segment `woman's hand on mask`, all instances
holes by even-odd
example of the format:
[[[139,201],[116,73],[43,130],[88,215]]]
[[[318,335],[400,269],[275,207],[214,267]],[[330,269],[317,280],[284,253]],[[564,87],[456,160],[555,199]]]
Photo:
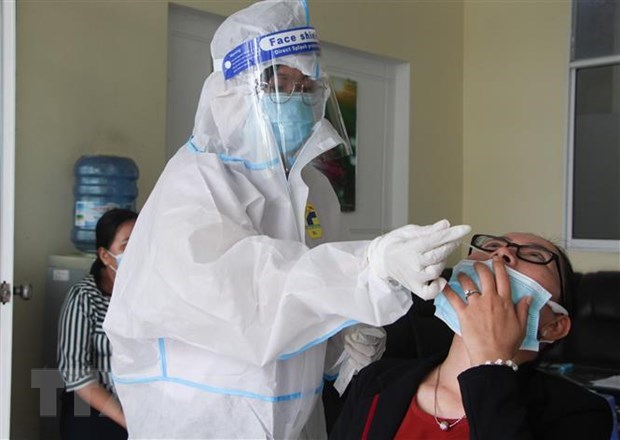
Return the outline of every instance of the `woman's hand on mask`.
[[[503,262],[496,255],[493,259],[494,274],[488,267],[481,263],[476,263],[474,267],[480,279],[481,287],[476,286],[470,278],[463,274],[459,274],[458,279],[464,291],[472,290],[481,292],[472,294],[465,303],[448,285],[445,289],[444,293],[458,315],[463,340],[472,366],[479,365],[487,361],[493,361],[497,359],[513,359],[525,336],[528,310],[532,297],[525,297],[515,305],[511,301],[510,281]]]

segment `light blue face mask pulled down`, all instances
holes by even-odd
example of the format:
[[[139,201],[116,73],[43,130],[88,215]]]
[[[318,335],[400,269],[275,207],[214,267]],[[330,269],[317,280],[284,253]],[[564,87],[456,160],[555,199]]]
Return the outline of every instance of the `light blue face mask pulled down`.
[[[117,264],[117,268],[115,268],[111,266],[109,266],[114,272],[118,272],[117,271],[120,266],[122,258],[123,258],[124,252],[122,252],[117,255],[114,254],[108,250],[105,251],[110,255],[115,258]]]
[[[520,348],[524,350],[539,351],[538,329],[540,310],[551,297],[550,293],[534,280],[513,269],[506,267],[510,280],[512,302],[516,304],[522,297],[532,296],[532,302],[529,308],[527,321],[525,338]],[[463,273],[473,280],[477,288],[481,290],[481,283],[479,277],[474,268],[474,260],[461,260],[454,268],[448,284],[461,298],[466,303],[465,295],[457,277],[458,273]],[[460,336],[461,330],[457,314],[442,291],[434,300],[435,309],[435,315],[450,327],[452,331]],[[481,262],[493,270],[491,259]]]
[[[262,108],[271,123],[272,130],[279,149],[287,162],[286,166],[289,170],[294,161],[297,152],[308,138],[310,135],[315,122],[312,107],[302,101],[302,93],[293,93],[287,101],[283,103],[274,102],[271,98],[266,96],[261,100]]]

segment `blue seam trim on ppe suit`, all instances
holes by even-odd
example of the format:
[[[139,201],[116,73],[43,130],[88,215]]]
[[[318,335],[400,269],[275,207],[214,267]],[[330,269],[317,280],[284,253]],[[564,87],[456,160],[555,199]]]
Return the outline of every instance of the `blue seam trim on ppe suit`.
[[[190,150],[190,151],[203,153],[207,150],[200,150],[192,141],[194,137],[192,134],[186,144]]]
[[[225,154],[221,153],[217,155],[223,162],[232,163],[242,163],[247,169],[254,170],[262,170],[266,169],[271,168],[277,165],[279,161],[277,158],[267,162],[258,163],[254,163],[242,158],[231,156],[223,155]],[[195,153],[205,153],[207,150],[202,150],[195,145],[192,140],[193,136],[187,141],[186,145],[189,151]]]
[[[306,26],[310,27],[310,14],[308,5],[306,0],[300,0],[304,8],[306,17]],[[315,78],[318,78],[320,71],[318,63],[315,67]]]
[[[182,378],[172,377],[167,375],[167,362],[164,339],[159,337],[158,342],[160,357],[162,376],[140,377],[129,379],[125,379],[112,375],[114,382],[120,384],[126,385],[151,383],[156,382],[170,382],[213,393],[218,394],[230,395],[244,397],[271,402],[281,402],[299,399],[310,394],[313,395],[321,393],[323,389],[323,382],[310,393],[298,392],[276,396],[268,396],[250,392],[239,390],[216,387],[211,386],[190,381]]]
[[[358,323],[359,322],[355,320],[350,320],[345,322],[335,329],[329,333],[321,337],[310,342],[298,350],[294,352],[284,354],[278,357],[278,360],[286,360],[291,358],[325,341],[331,337],[345,328]]]
[[[219,154],[219,158],[224,162],[242,162],[245,167],[251,170],[262,170],[266,169],[271,168],[278,164],[279,159],[274,159],[270,161],[266,162],[258,163],[254,163],[241,158]]]
[[[115,383],[123,385],[140,384],[159,382],[168,382],[186,386],[211,393],[244,397],[270,402],[281,402],[300,399],[308,395],[315,395],[321,393],[323,389],[323,382],[312,391],[308,393],[298,392],[276,396],[270,396],[239,390],[215,387],[210,386],[175,377],[163,377],[159,376],[129,379],[123,379],[113,376]]]
[[[329,381],[333,381],[337,379],[338,378],[338,374],[332,375],[324,374],[323,376],[324,380]]]
[[[309,10],[308,5],[306,0],[300,0],[304,8],[306,17],[306,25],[309,26],[310,20]]]
[[[167,377],[167,361],[165,347],[164,338],[159,338],[158,343],[159,341],[159,348],[161,363],[161,371],[162,377]]]

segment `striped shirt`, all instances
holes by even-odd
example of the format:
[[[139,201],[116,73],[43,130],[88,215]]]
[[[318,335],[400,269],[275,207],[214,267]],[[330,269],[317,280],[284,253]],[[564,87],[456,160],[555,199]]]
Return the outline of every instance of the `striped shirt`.
[[[58,341],[58,368],[65,382],[67,391],[74,391],[91,383],[97,382],[114,394],[110,366],[111,350],[110,343],[102,327],[103,322],[109,305],[110,297],[104,296],[98,288],[92,275],[88,275],[72,287],[63,305],[60,317]]]

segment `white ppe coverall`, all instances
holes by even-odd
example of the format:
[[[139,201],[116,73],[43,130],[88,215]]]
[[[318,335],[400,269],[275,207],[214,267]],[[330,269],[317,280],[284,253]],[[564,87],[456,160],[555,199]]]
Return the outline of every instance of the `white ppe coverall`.
[[[371,274],[367,257],[368,241],[330,243],[330,236],[337,232],[338,201],[327,179],[310,164],[315,157],[343,142],[340,136],[319,110],[308,138],[295,154],[293,165],[286,172],[270,125],[260,113],[249,69],[228,80],[218,68],[205,80],[192,139],[170,160],[141,211],[119,269],[104,327],[113,347],[112,365],[116,389],[121,400],[131,438],[299,438],[322,389],[327,339],[343,329],[359,322],[381,327],[401,317],[411,305],[410,293]],[[261,35],[307,26],[307,11],[302,1],[260,2],[230,17],[218,30],[212,44],[212,55],[219,60],[241,43]],[[277,61],[315,78],[324,77],[316,52],[277,57]]]

